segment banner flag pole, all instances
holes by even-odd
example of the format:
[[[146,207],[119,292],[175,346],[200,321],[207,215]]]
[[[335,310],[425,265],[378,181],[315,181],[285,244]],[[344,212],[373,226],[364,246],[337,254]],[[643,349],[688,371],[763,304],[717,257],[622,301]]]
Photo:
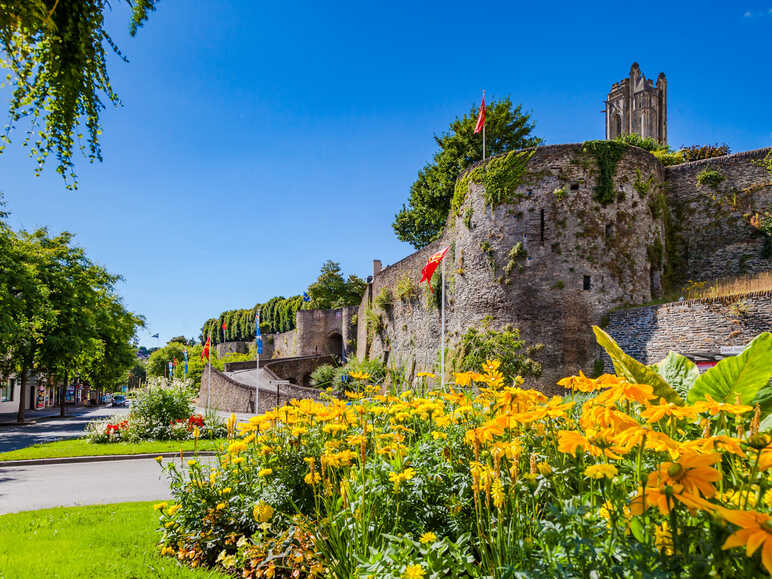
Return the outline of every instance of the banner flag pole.
[[[260,316],[261,310],[258,308],[256,312],[256,372],[255,395],[255,415],[259,414],[259,383],[260,377],[259,364],[260,356],[262,349],[262,340],[260,330]]]
[[[209,378],[208,378],[207,401],[207,411],[210,407],[210,397],[212,382],[211,384],[212,371],[211,348],[212,350],[211,337],[212,333],[210,328],[209,336],[209,340],[210,346],[209,350],[207,354],[209,363],[208,374]]]
[[[441,337],[441,390],[444,391],[445,377],[445,262],[442,258],[441,269]]]
[[[483,120],[482,134],[483,140],[483,161],[485,160],[486,156],[486,140],[485,121]],[[485,91],[483,88],[483,105],[484,107],[485,97]]]

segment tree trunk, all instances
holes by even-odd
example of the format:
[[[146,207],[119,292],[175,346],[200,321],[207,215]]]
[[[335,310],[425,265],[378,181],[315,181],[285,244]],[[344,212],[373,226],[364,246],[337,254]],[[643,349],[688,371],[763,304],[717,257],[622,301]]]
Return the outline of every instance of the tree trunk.
[[[17,423],[23,423],[25,419],[25,405],[27,393],[27,384],[28,374],[26,368],[22,368],[20,384],[19,403],[17,418]]]
[[[65,417],[65,400],[67,387],[68,385],[69,377],[68,373],[65,373],[64,384],[61,388],[60,399],[60,417]]]

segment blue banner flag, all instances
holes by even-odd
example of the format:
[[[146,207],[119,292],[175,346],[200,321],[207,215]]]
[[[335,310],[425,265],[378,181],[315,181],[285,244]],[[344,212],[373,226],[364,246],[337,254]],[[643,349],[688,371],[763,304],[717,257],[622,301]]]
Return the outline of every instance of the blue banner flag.
[[[263,348],[262,339],[258,334],[256,345],[257,349],[257,353],[258,355],[262,354]]]
[[[188,369],[188,354],[187,349],[183,349],[184,363],[184,373],[186,376]]]
[[[172,377],[173,375],[173,365],[172,361],[169,361],[168,365],[169,369],[169,377]]]
[[[309,302],[310,300],[310,298],[306,291],[305,293],[304,291],[303,297],[303,301],[305,302]]]

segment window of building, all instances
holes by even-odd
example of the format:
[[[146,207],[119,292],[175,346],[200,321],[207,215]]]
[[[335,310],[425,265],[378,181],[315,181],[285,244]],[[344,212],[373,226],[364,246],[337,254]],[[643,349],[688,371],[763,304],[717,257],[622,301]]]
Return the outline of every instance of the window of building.
[[[579,189],[579,183],[573,183],[572,185],[571,183],[570,190],[573,191],[578,191]]]
[[[614,233],[614,228],[613,224],[609,223],[607,223],[605,229],[605,237],[608,239],[613,237]]]
[[[585,275],[583,279],[583,290],[588,291],[591,289],[591,277],[587,275]]]
[[[15,385],[15,379],[10,379],[0,384],[0,402],[9,402],[13,400],[13,396]]]
[[[540,211],[540,240],[543,244],[545,237],[545,210],[542,208]]]

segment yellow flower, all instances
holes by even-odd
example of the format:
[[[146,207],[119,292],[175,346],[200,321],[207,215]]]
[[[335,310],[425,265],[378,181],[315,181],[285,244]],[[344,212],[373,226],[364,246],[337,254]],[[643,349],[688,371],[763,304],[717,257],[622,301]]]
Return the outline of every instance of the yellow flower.
[[[234,457],[231,462],[233,463],[231,464],[237,465],[243,463],[245,459],[242,457]]]
[[[575,390],[581,392],[592,392],[599,388],[595,380],[592,379],[585,376],[581,370],[579,372],[579,376],[574,376],[563,378],[557,382],[558,385],[570,390]]]
[[[398,473],[394,472],[389,473],[389,479],[393,484],[395,493],[399,492],[401,484],[406,481],[411,480],[415,475],[415,470],[411,468],[407,468],[402,472]]]
[[[153,506],[154,509],[157,510],[161,510],[161,511],[167,507],[168,505],[168,503],[164,501],[165,502],[158,503]]]
[[[657,548],[664,551],[666,555],[673,555],[673,548],[672,531],[667,521],[664,521],[663,523],[655,528],[655,544]]]
[[[226,507],[226,503],[225,502],[221,502],[216,505],[216,510],[222,510]]]
[[[455,373],[455,381],[456,385],[460,386],[465,387],[470,385],[472,380],[472,372],[461,372],[459,373]]]
[[[432,431],[432,436],[434,440],[443,439],[447,439],[448,436],[447,433],[439,431]]]
[[[421,535],[420,539],[419,540],[421,544],[430,543],[436,541],[437,539],[436,535],[432,532],[430,531]]]
[[[425,574],[423,567],[419,564],[407,566],[403,575],[403,579],[422,579]]]
[[[304,480],[307,484],[314,485],[321,481],[321,475],[317,472],[310,472],[305,475]]]
[[[262,523],[268,522],[272,517],[274,513],[274,509],[268,504],[262,501],[261,501],[253,507],[253,517],[257,522]]]
[[[168,508],[167,513],[168,516],[174,516],[175,513],[181,508],[181,504],[175,504]]]
[[[188,466],[193,466],[195,465],[197,461],[193,459],[189,459],[187,462]]]
[[[368,373],[362,372],[348,372],[349,376],[357,380],[361,380],[363,381],[370,380],[370,376]]]
[[[605,477],[611,479],[619,473],[615,466],[608,464],[596,464],[587,467],[584,471],[584,475],[593,479],[600,479]]]
[[[425,377],[434,379],[436,376],[434,373],[430,372],[417,372],[416,375],[418,377]]]
[[[537,464],[536,467],[540,474],[544,476],[548,476],[552,473],[552,469],[550,465],[546,462],[542,461]]]
[[[258,471],[258,476],[260,477],[264,477],[270,475],[274,471],[270,468],[265,468]]]
[[[720,509],[720,514],[728,521],[740,528],[726,540],[722,548],[724,550],[739,546],[746,546],[746,556],[751,557],[758,548],[762,546],[761,557],[762,563],[768,572],[772,575],[772,519],[769,515],[753,511],[745,511]]]
[[[163,456],[158,456],[154,459],[159,463],[161,463],[163,460]]]
[[[194,427],[193,431],[193,435],[194,439],[198,439],[200,436],[200,432],[198,427]]]
[[[505,496],[503,485],[500,478],[496,477],[491,486],[491,495],[493,499],[494,506],[497,508],[501,508],[504,502]]]
[[[714,416],[721,412],[737,415],[746,413],[752,411],[754,407],[747,405],[726,403],[716,402],[709,394],[705,394],[706,400],[701,400],[694,403],[693,406],[700,412],[707,412]]]

